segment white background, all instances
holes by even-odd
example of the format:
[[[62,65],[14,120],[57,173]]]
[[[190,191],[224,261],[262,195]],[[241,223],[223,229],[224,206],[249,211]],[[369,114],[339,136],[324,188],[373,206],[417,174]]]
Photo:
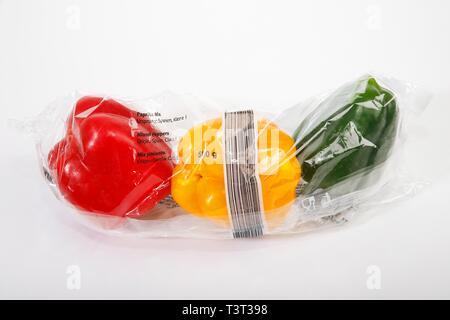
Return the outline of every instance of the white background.
[[[0,298],[287,298],[450,298],[449,120],[450,116],[450,2],[445,0],[379,0],[250,1],[246,0],[209,1],[166,1],[0,0],[0,206]],[[160,239],[137,240],[108,237],[80,228],[65,216],[65,206],[56,200],[40,175],[32,141],[9,126],[9,119],[22,120],[35,115],[54,99],[76,89],[137,97],[146,97],[165,89],[196,94],[266,109],[280,110],[316,93],[333,88],[371,69],[421,85],[434,93],[434,99],[415,127],[409,161],[414,164],[415,172],[430,182],[417,196],[391,206],[372,210],[369,218],[358,218],[342,227],[296,236],[256,241],[223,241]],[[81,288],[75,291],[67,287],[68,271],[73,264],[81,271]],[[373,291],[368,283],[374,269],[379,276],[381,288]]]

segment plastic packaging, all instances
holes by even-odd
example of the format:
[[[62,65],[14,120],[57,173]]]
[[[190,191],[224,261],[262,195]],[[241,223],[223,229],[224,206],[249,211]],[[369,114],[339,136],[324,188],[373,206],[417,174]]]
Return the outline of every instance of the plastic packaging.
[[[324,225],[347,221],[350,213],[358,212],[358,208],[389,202],[405,195],[414,188],[392,189],[393,185],[403,185],[397,171],[406,132],[405,123],[410,115],[420,112],[428,103],[429,98],[412,85],[380,76],[366,75],[332,92],[299,104],[274,115],[265,114],[256,109],[226,110],[213,102],[188,95],[181,95],[167,92],[146,100],[130,100],[76,93],[56,101],[34,120],[31,128],[36,138],[39,158],[44,176],[57,197],[77,212],[76,217],[90,227],[112,234],[147,237],[248,238],[308,231]]]

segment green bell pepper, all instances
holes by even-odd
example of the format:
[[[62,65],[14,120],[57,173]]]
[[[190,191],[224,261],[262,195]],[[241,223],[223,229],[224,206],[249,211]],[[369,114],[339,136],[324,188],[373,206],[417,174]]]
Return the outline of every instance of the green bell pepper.
[[[340,89],[319,104],[317,108],[305,118],[294,133],[294,138],[296,142],[298,158],[302,166],[302,173],[303,183],[299,192],[306,195],[314,193],[318,189],[331,190],[334,196],[346,194],[368,187],[377,180],[380,173],[379,169],[388,158],[396,140],[399,118],[399,113],[396,97],[392,92],[384,88],[371,76],[366,76],[353,83]]]

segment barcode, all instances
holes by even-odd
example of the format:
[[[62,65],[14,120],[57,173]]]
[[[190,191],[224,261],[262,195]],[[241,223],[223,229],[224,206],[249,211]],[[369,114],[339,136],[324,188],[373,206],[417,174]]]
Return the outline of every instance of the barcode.
[[[263,205],[261,195],[261,185],[257,169],[257,162],[258,158],[257,147],[257,138],[253,111],[249,110],[247,111],[226,112],[224,115],[224,164],[226,193],[229,216],[232,224],[232,229],[234,238],[246,238],[261,237],[264,233]]]

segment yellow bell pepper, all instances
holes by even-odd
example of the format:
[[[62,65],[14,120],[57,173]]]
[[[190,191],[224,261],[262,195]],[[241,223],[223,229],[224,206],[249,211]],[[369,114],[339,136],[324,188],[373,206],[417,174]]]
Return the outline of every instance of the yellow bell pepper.
[[[179,164],[175,167],[172,182],[172,196],[179,205],[188,212],[198,216],[211,219],[225,226],[229,225],[224,176],[222,140],[222,119],[214,119],[194,127],[181,139],[178,149],[179,157]],[[282,223],[289,208],[296,196],[296,187],[300,179],[301,172],[300,165],[295,155],[295,147],[293,139],[281,130],[274,123],[261,119],[258,123],[258,170],[261,183],[263,205],[266,224],[270,227],[278,225]]]

